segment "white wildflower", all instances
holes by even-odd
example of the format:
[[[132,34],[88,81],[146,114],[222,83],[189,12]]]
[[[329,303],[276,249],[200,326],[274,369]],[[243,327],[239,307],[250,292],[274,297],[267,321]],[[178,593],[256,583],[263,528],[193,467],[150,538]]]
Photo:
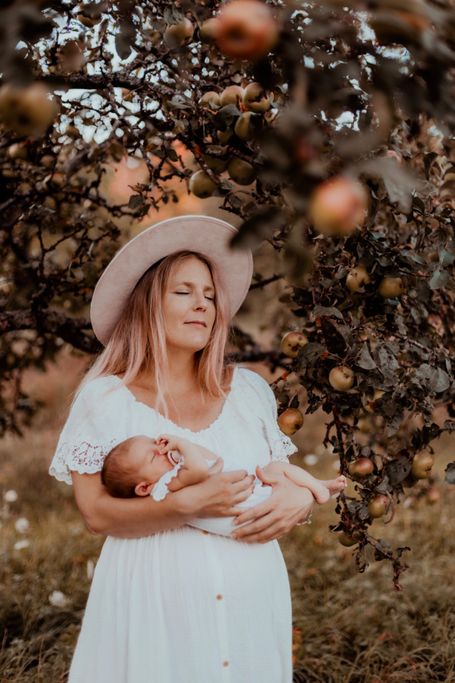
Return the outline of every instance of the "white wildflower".
[[[93,560],[89,559],[88,561],[87,559],[87,567],[86,569],[87,573],[87,577],[90,581],[93,577],[95,565]]]
[[[30,543],[31,542],[27,539],[22,539],[24,540],[17,541],[13,546],[15,550],[21,550],[26,548],[29,547]]]
[[[25,517],[21,517],[16,520],[15,524],[15,528],[18,533],[20,533],[24,534],[28,532],[29,528],[29,522]]]
[[[318,461],[318,456],[315,454],[308,454],[303,457],[303,460],[305,464],[310,466],[315,465]]]
[[[4,501],[7,503],[12,503],[16,502],[18,498],[18,493],[14,490],[9,490],[5,492],[4,497]]]
[[[64,608],[69,604],[69,600],[67,596],[62,592],[55,589],[49,596],[49,602],[52,606],[57,607]]]

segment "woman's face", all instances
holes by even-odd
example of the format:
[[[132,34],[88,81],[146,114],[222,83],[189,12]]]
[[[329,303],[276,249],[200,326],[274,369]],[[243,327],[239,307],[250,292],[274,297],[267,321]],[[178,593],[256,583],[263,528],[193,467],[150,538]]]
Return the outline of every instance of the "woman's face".
[[[214,286],[208,266],[195,257],[189,257],[182,262],[176,265],[171,272],[163,299],[163,313],[165,321],[166,337],[168,348],[172,347],[196,352],[204,348],[208,342],[215,319],[216,311]]]

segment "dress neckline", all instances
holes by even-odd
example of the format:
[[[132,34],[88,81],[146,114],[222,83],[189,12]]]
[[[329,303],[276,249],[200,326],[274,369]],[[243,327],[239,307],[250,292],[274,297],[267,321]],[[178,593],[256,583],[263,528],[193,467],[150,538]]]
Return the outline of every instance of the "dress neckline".
[[[169,418],[166,417],[154,408],[136,398],[133,392],[126,386],[118,375],[111,375],[120,385],[133,402],[141,406],[150,411],[181,431],[195,435],[199,435],[207,432],[220,422],[226,411],[228,403],[232,396],[238,374],[238,367],[234,366],[231,382],[230,389],[225,399],[222,407],[217,417],[205,428],[198,430],[192,430],[191,428],[185,427],[179,425]]]

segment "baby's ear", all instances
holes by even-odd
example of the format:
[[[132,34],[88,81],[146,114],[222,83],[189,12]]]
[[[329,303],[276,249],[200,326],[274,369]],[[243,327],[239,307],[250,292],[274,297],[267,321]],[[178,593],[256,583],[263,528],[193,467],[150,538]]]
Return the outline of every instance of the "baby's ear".
[[[141,482],[135,486],[135,494],[142,497],[150,495],[151,491],[153,487],[153,483]]]

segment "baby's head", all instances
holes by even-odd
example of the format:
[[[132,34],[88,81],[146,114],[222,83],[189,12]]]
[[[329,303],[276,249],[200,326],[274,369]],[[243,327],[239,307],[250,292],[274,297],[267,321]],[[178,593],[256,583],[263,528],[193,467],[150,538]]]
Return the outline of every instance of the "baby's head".
[[[160,451],[155,439],[141,435],[126,439],[113,448],[105,458],[101,474],[102,482],[110,494],[115,497],[128,498],[138,496],[148,496],[153,486],[164,473],[170,470],[173,466],[165,454]]]

